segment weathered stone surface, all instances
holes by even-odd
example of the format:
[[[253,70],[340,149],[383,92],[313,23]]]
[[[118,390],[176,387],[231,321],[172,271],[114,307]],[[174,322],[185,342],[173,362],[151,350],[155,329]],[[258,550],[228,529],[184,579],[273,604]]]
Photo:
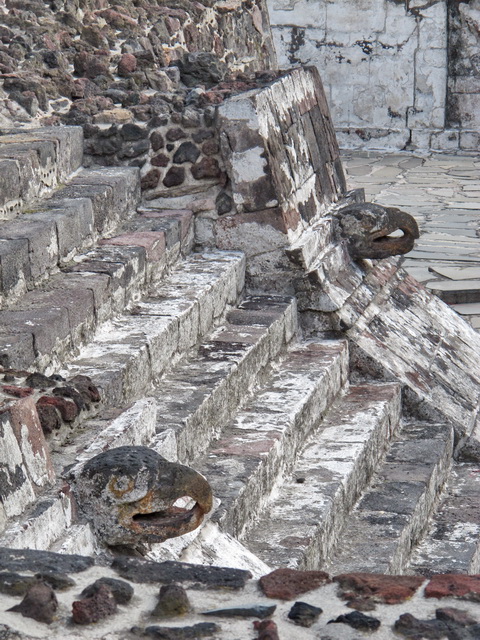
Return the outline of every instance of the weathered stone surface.
[[[242,588],[251,577],[249,571],[212,566],[205,566],[169,561],[160,563],[130,558],[119,558],[113,561],[112,568],[123,577],[137,583],[163,583],[180,582],[190,584],[196,584],[203,588],[214,588],[237,589]]]
[[[449,596],[467,600],[480,601],[480,575],[440,574],[432,577],[427,585],[425,589],[425,597],[430,598],[441,598]]]
[[[263,591],[268,597],[286,600],[290,600],[302,594],[312,590],[330,581],[329,575],[321,571],[299,571],[291,569],[276,569],[275,571],[260,578],[259,583]]]
[[[253,624],[255,629],[258,633],[257,640],[279,640],[278,630],[276,623],[271,620],[265,620],[261,621],[255,621]]]
[[[276,605],[269,606],[259,605],[252,605],[250,606],[246,605],[244,606],[234,607],[222,609],[218,609],[202,612],[202,615],[220,617],[258,618],[263,619],[273,615],[276,609]]]
[[[221,630],[220,626],[214,623],[198,623],[192,626],[182,627],[168,627],[150,626],[145,629],[145,634],[149,637],[157,638],[163,640],[183,640],[207,637],[213,637]]]
[[[110,588],[105,584],[101,584],[90,597],[87,597],[82,600],[73,602],[72,607],[72,619],[77,624],[83,625],[95,623],[117,612],[117,605],[116,600]]]
[[[20,550],[0,547],[0,565],[5,570],[16,572],[22,572],[26,571],[33,572],[61,572],[65,574],[81,572],[86,570],[94,564],[93,558],[76,555],[60,554],[47,551],[22,549]]]
[[[134,594],[134,589],[130,584],[124,581],[112,578],[105,577],[97,580],[92,584],[86,587],[81,593],[81,598],[89,598],[97,594],[102,585],[106,585],[110,590],[117,604],[124,605],[130,601]]]
[[[53,590],[50,586],[43,582],[38,582],[30,586],[21,603],[10,608],[9,610],[21,613],[23,616],[31,618],[39,622],[50,624],[54,619],[55,613],[58,607],[57,599]]]
[[[138,545],[145,541],[162,542],[169,538],[185,534],[199,526],[212,504],[211,490],[205,478],[193,470],[177,463],[169,462],[147,447],[124,446],[112,449],[96,456],[86,463],[77,477],[75,489],[79,508],[92,524],[98,536],[108,545]],[[196,502],[190,509],[173,506],[177,500],[187,495]]]
[[[364,597],[368,597],[380,602],[384,602],[387,604],[396,604],[404,601],[411,597],[425,580],[422,576],[392,576],[377,574],[357,573],[334,576],[333,580],[338,583],[344,592],[353,592]]]
[[[317,620],[323,611],[321,608],[302,602],[296,602],[288,613],[288,618],[294,622],[294,623],[303,627],[311,627]]]
[[[329,624],[334,623],[341,623],[346,624],[358,630],[371,632],[377,630],[381,624],[380,620],[356,611],[350,613],[341,615],[334,620],[329,621]]]
[[[395,208],[387,208],[371,203],[360,203],[344,207],[339,213],[337,219],[341,229],[341,233],[347,242],[350,255],[355,259],[361,258],[382,259],[396,255],[403,255],[413,249],[415,239],[419,237],[418,225],[413,217],[406,213]],[[400,237],[389,237],[392,233],[400,230],[404,234]]]
[[[161,586],[157,604],[151,615],[152,617],[159,618],[167,618],[179,616],[187,614],[192,608],[185,590],[182,586],[174,584],[170,584]]]

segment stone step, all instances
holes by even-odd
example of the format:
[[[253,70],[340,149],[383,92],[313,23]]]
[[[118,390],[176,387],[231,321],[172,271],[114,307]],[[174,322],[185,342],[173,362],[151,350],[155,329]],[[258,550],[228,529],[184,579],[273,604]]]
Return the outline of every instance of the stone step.
[[[81,166],[83,155],[83,131],[81,127],[46,127],[40,129],[14,130],[8,133],[0,134],[0,220],[8,220],[13,218],[23,209],[36,199],[44,195],[64,181]]]
[[[372,572],[398,574],[405,573],[412,549],[425,532],[430,517],[445,484],[452,460],[453,442],[453,430],[451,425],[414,422],[404,426],[401,434],[389,450],[384,464],[375,476],[372,484],[359,501],[347,522],[337,546],[337,551],[328,568],[332,572],[338,574],[348,572]],[[444,570],[439,567],[435,572]]]
[[[155,397],[144,397],[119,412],[116,408],[105,410],[95,418],[83,422],[80,428],[71,433],[67,441],[53,438],[51,444],[53,451],[52,460],[58,477],[67,475],[71,479],[80,467],[95,455],[111,448],[128,445],[148,445],[169,460],[182,460],[191,455],[190,446],[197,452],[207,448],[215,432],[236,409],[243,396],[261,376],[262,371],[294,335],[296,328],[296,316],[294,303],[278,297],[255,298],[244,301],[227,316],[238,324],[226,322],[220,329],[213,330],[196,354],[190,355],[171,370],[154,388]],[[70,532],[72,507],[68,508],[70,492],[52,501],[45,497],[40,518],[34,509],[9,528],[4,537],[6,546],[37,548],[47,548],[67,545],[69,550],[86,551],[74,546],[75,542]],[[179,405],[179,397],[190,389],[194,378],[200,393],[188,403],[188,416],[184,421],[185,405]],[[53,518],[58,520],[58,527],[45,526]],[[83,530],[82,539],[91,540],[87,530]],[[190,383],[184,383],[189,371],[192,375]],[[181,553],[184,543],[175,545]],[[168,428],[164,425],[168,414]],[[247,320],[256,324],[244,324]],[[175,429],[171,425],[176,420]]]
[[[81,252],[97,243],[104,236],[110,234],[126,219],[133,214],[140,198],[140,181],[138,168],[110,168],[94,170],[82,170],[75,175],[67,186],[62,186],[47,198],[33,203],[27,211],[12,220],[3,223],[0,228],[0,306],[12,305],[23,295]]]
[[[348,347],[344,340],[323,340],[294,344],[266,382],[227,426],[221,432],[217,440],[213,442],[207,454],[195,463],[195,467],[210,481],[215,497],[220,498],[221,504],[212,518],[226,532],[240,538],[246,529],[264,508],[273,486],[281,475],[291,471],[303,443],[324,415],[335,398],[347,382],[348,372]]]
[[[164,275],[176,262],[180,256],[189,253],[192,239],[191,218],[180,215],[175,216],[159,211],[155,217],[134,216],[141,219],[144,231],[139,232],[127,230],[119,235],[102,241],[99,247],[78,256],[36,289],[23,295],[15,305],[0,312],[0,362],[2,366],[17,369],[34,368],[41,371],[57,369],[67,359],[78,353],[82,346],[91,340],[96,332],[106,321],[123,312],[159,283]]]
[[[455,463],[448,478],[446,491],[431,522],[427,533],[422,541],[414,551],[408,567],[408,572],[430,576],[437,573],[476,574],[480,573],[480,515],[479,506],[480,476],[478,464],[466,463]]]
[[[270,504],[263,511],[258,521],[247,534],[243,544],[270,566],[313,569],[321,568],[331,555],[348,515],[384,456],[390,441],[399,426],[401,411],[400,387],[396,384],[378,384],[370,383],[351,386],[345,395],[339,398],[327,415],[310,436],[298,458],[291,475],[272,492]]]
[[[108,323],[101,328],[92,342],[82,349],[81,353],[59,372],[66,377],[80,374],[89,376],[100,389],[104,406],[120,406],[149,394],[164,372],[205,337],[214,323],[219,323],[228,305],[236,304],[244,285],[244,261],[243,254],[231,252],[212,251],[192,255],[176,267],[156,288],[153,294],[135,305],[130,312]]]

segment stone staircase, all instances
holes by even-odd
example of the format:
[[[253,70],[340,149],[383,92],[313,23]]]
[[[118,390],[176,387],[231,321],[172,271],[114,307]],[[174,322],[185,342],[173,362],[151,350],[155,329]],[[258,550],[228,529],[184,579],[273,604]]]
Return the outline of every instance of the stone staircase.
[[[455,506],[455,496],[473,496],[479,485],[469,466],[453,462],[454,428],[426,410],[420,394],[413,399],[408,380],[396,371],[379,374],[359,357],[355,323],[364,309],[384,303],[404,282],[402,273],[381,290],[386,281],[377,270],[364,277],[357,269],[339,299],[349,301],[336,315],[351,330],[302,333],[295,296],[252,294],[245,290],[246,260],[241,251],[210,249],[193,252],[193,221],[191,211],[139,208],[139,171],[131,168],[82,170],[78,130],[61,128],[0,137],[9,167],[18,170],[19,180],[37,180],[20,203],[13,181],[5,192],[0,248],[2,295],[0,357],[4,368],[2,432],[6,452],[0,463],[6,474],[3,505],[0,509],[0,546],[49,550],[90,555],[101,550],[88,524],[79,518],[69,484],[82,465],[94,455],[117,446],[147,445],[168,459],[190,465],[209,479],[215,498],[214,510],[202,527],[181,539],[150,547],[148,554],[153,559],[186,559],[249,568],[257,575],[269,567],[328,568],[334,573],[361,570],[395,573],[434,571],[438,558],[456,550],[462,525],[468,528],[470,539],[462,539],[465,571],[478,570],[479,522],[472,506],[471,524]],[[83,376],[90,378],[93,397],[70,418],[67,414],[77,396],[54,391]],[[46,442],[33,412],[42,392],[63,400],[42,416]],[[23,424],[38,440],[21,439],[13,417],[23,411]],[[45,375],[38,387],[28,385],[32,370]],[[338,282],[349,277],[348,267],[337,269]],[[59,418],[47,428],[45,415]],[[384,271],[388,275],[394,266],[386,261]],[[12,395],[12,385],[27,391]]]

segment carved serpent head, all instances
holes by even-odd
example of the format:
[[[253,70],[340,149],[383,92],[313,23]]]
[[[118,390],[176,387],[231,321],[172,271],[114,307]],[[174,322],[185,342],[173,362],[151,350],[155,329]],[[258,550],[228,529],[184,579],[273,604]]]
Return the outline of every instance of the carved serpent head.
[[[415,219],[410,215],[396,208],[390,208],[371,203],[357,203],[346,207],[340,210],[336,217],[340,228],[340,234],[347,242],[349,252],[353,259],[362,258],[381,259],[396,255],[403,255],[413,249],[415,239],[419,239],[419,230]],[[400,230],[404,235],[398,237],[389,235]]]
[[[122,446],[97,455],[85,464],[77,477],[75,491],[79,508],[91,523],[97,535],[108,545],[139,545],[146,542],[158,543],[184,534],[197,528],[201,523],[204,516],[212,507],[212,494],[210,486],[204,477],[189,467],[168,461],[151,449],[141,446]]]

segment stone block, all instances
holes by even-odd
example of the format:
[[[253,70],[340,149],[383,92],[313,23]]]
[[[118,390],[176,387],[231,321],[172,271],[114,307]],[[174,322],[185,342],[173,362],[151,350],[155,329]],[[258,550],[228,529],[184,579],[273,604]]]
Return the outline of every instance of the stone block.
[[[38,217],[32,217],[27,214],[16,220],[4,225],[2,230],[2,234],[4,238],[28,241],[28,251],[30,267],[30,277],[35,282],[39,280],[48,273],[52,269],[57,266],[59,255],[56,223],[50,218],[46,218],[41,221]]]
[[[109,185],[113,190],[113,207],[116,214],[122,217],[135,210],[136,206],[140,201],[140,174],[138,168],[130,167],[110,167],[93,170],[82,170],[78,175],[73,178],[71,184],[76,185]]]
[[[0,214],[4,214],[7,218],[9,213],[14,212],[21,196],[19,168],[14,159],[4,159],[0,161]]]
[[[127,246],[139,246],[144,248],[147,260],[152,261],[161,261],[165,254],[165,233],[162,231],[134,231],[100,241],[100,245]]]
[[[0,366],[7,368],[20,369],[27,369],[32,366],[35,361],[35,354],[33,338],[32,334],[11,333],[8,328],[4,327],[0,330]]]
[[[39,307],[28,310],[5,310],[0,312],[0,322],[4,327],[8,327],[8,333],[14,335],[21,334],[33,337],[35,353],[39,366],[44,365],[51,361],[51,357],[55,354],[61,353],[70,342],[70,327],[67,309],[63,307]]]
[[[114,209],[114,191],[113,187],[103,184],[69,184],[60,191],[53,195],[48,204],[51,209],[58,209],[65,205],[65,200],[87,199],[91,201],[94,220],[94,228],[97,233],[101,235],[106,233],[117,225],[120,219],[120,213]]]
[[[0,278],[1,292],[6,296],[20,292],[26,289],[26,283],[30,281],[31,275],[31,269],[29,257],[29,244],[27,238],[8,239],[4,238],[0,238]]]

